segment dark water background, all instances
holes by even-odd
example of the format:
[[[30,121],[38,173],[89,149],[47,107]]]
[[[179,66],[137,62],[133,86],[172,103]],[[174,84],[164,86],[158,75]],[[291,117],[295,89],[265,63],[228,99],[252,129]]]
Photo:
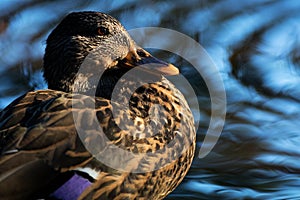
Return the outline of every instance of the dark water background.
[[[64,0],[60,1],[18,0],[0,0],[0,108],[3,108],[18,96],[32,89],[45,88],[41,75],[42,58],[45,46],[45,40],[50,31],[67,12],[83,10],[94,10],[108,13],[120,20],[127,29],[149,26],[163,27],[179,31],[197,40],[207,51],[216,64],[223,78],[227,97],[227,109],[226,122],[221,137],[212,152],[203,159],[196,158],[184,182],[166,199],[300,199],[300,45],[300,0],[262,0],[240,1],[236,0],[168,1],[78,1]],[[202,80],[194,78],[193,73],[185,62],[179,58],[165,54],[158,55],[162,59],[176,63],[195,89],[198,96],[201,113],[200,127],[198,131],[198,149],[207,130],[210,113],[210,97]]]

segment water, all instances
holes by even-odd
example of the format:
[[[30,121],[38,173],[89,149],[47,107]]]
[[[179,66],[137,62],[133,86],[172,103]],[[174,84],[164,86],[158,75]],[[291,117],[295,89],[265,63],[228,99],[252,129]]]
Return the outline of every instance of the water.
[[[149,26],[164,27],[184,33],[199,42],[207,51],[217,66],[226,89],[227,103],[226,121],[221,136],[213,150],[204,158],[200,159],[196,156],[190,171],[183,183],[166,199],[300,199],[300,149],[300,131],[299,127],[300,111],[300,47],[300,1],[292,0],[273,1],[267,0],[239,1],[232,0],[214,1],[130,1],[126,2],[118,1],[101,2],[91,1],[73,2],[66,0],[55,3],[48,1],[41,2],[33,0],[16,3],[8,0],[2,0],[0,6],[0,53],[0,107],[3,108],[15,98],[29,90],[46,87],[41,76],[42,57],[45,46],[45,40],[49,32],[67,12],[82,10],[96,10],[108,13],[119,19],[127,29]],[[199,98],[200,118],[197,138],[198,152],[208,127],[211,107],[209,94],[202,78],[195,76],[190,64],[173,54],[154,52],[158,56],[179,66],[183,74],[190,82]]]

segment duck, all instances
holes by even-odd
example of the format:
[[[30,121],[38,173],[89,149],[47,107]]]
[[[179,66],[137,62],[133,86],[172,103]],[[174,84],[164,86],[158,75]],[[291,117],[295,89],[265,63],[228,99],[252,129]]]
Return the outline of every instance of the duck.
[[[15,100],[0,112],[0,195],[2,199],[10,200],[25,199],[61,199],[65,200],[84,199],[129,199],[163,199],[179,185],[189,170],[195,153],[195,131],[193,115],[183,95],[166,77],[177,76],[179,72],[178,68],[153,56],[135,43],[126,30],[118,20],[107,14],[94,11],[83,11],[68,13],[48,36],[43,61],[43,76],[48,85],[48,89],[27,92]]]

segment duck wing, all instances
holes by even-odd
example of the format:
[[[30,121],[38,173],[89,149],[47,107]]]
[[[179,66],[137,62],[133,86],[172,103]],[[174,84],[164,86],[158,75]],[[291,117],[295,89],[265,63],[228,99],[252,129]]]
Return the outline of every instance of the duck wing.
[[[41,190],[45,187],[59,175],[70,170],[81,166],[88,162],[92,158],[91,154],[87,152],[77,135],[71,110],[72,101],[81,102],[85,100],[79,97],[91,98],[83,95],[73,95],[61,92],[50,90],[40,90],[42,91],[30,92],[20,97],[13,102],[5,109],[0,113],[0,177],[0,196],[6,199],[27,199],[35,192]]]

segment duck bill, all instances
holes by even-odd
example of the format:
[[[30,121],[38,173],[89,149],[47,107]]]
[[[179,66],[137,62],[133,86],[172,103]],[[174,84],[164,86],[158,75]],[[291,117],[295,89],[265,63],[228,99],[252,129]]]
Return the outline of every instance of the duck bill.
[[[167,76],[178,75],[179,73],[179,69],[173,65],[165,62],[156,58],[153,56],[148,52],[141,48],[134,48],[132,49],[131,49],[123,60],[121,60],[120,65],[121,63],[120,67],[129,68],[140,67],[141,70],[144,70],[152,73],[156,73]]]

